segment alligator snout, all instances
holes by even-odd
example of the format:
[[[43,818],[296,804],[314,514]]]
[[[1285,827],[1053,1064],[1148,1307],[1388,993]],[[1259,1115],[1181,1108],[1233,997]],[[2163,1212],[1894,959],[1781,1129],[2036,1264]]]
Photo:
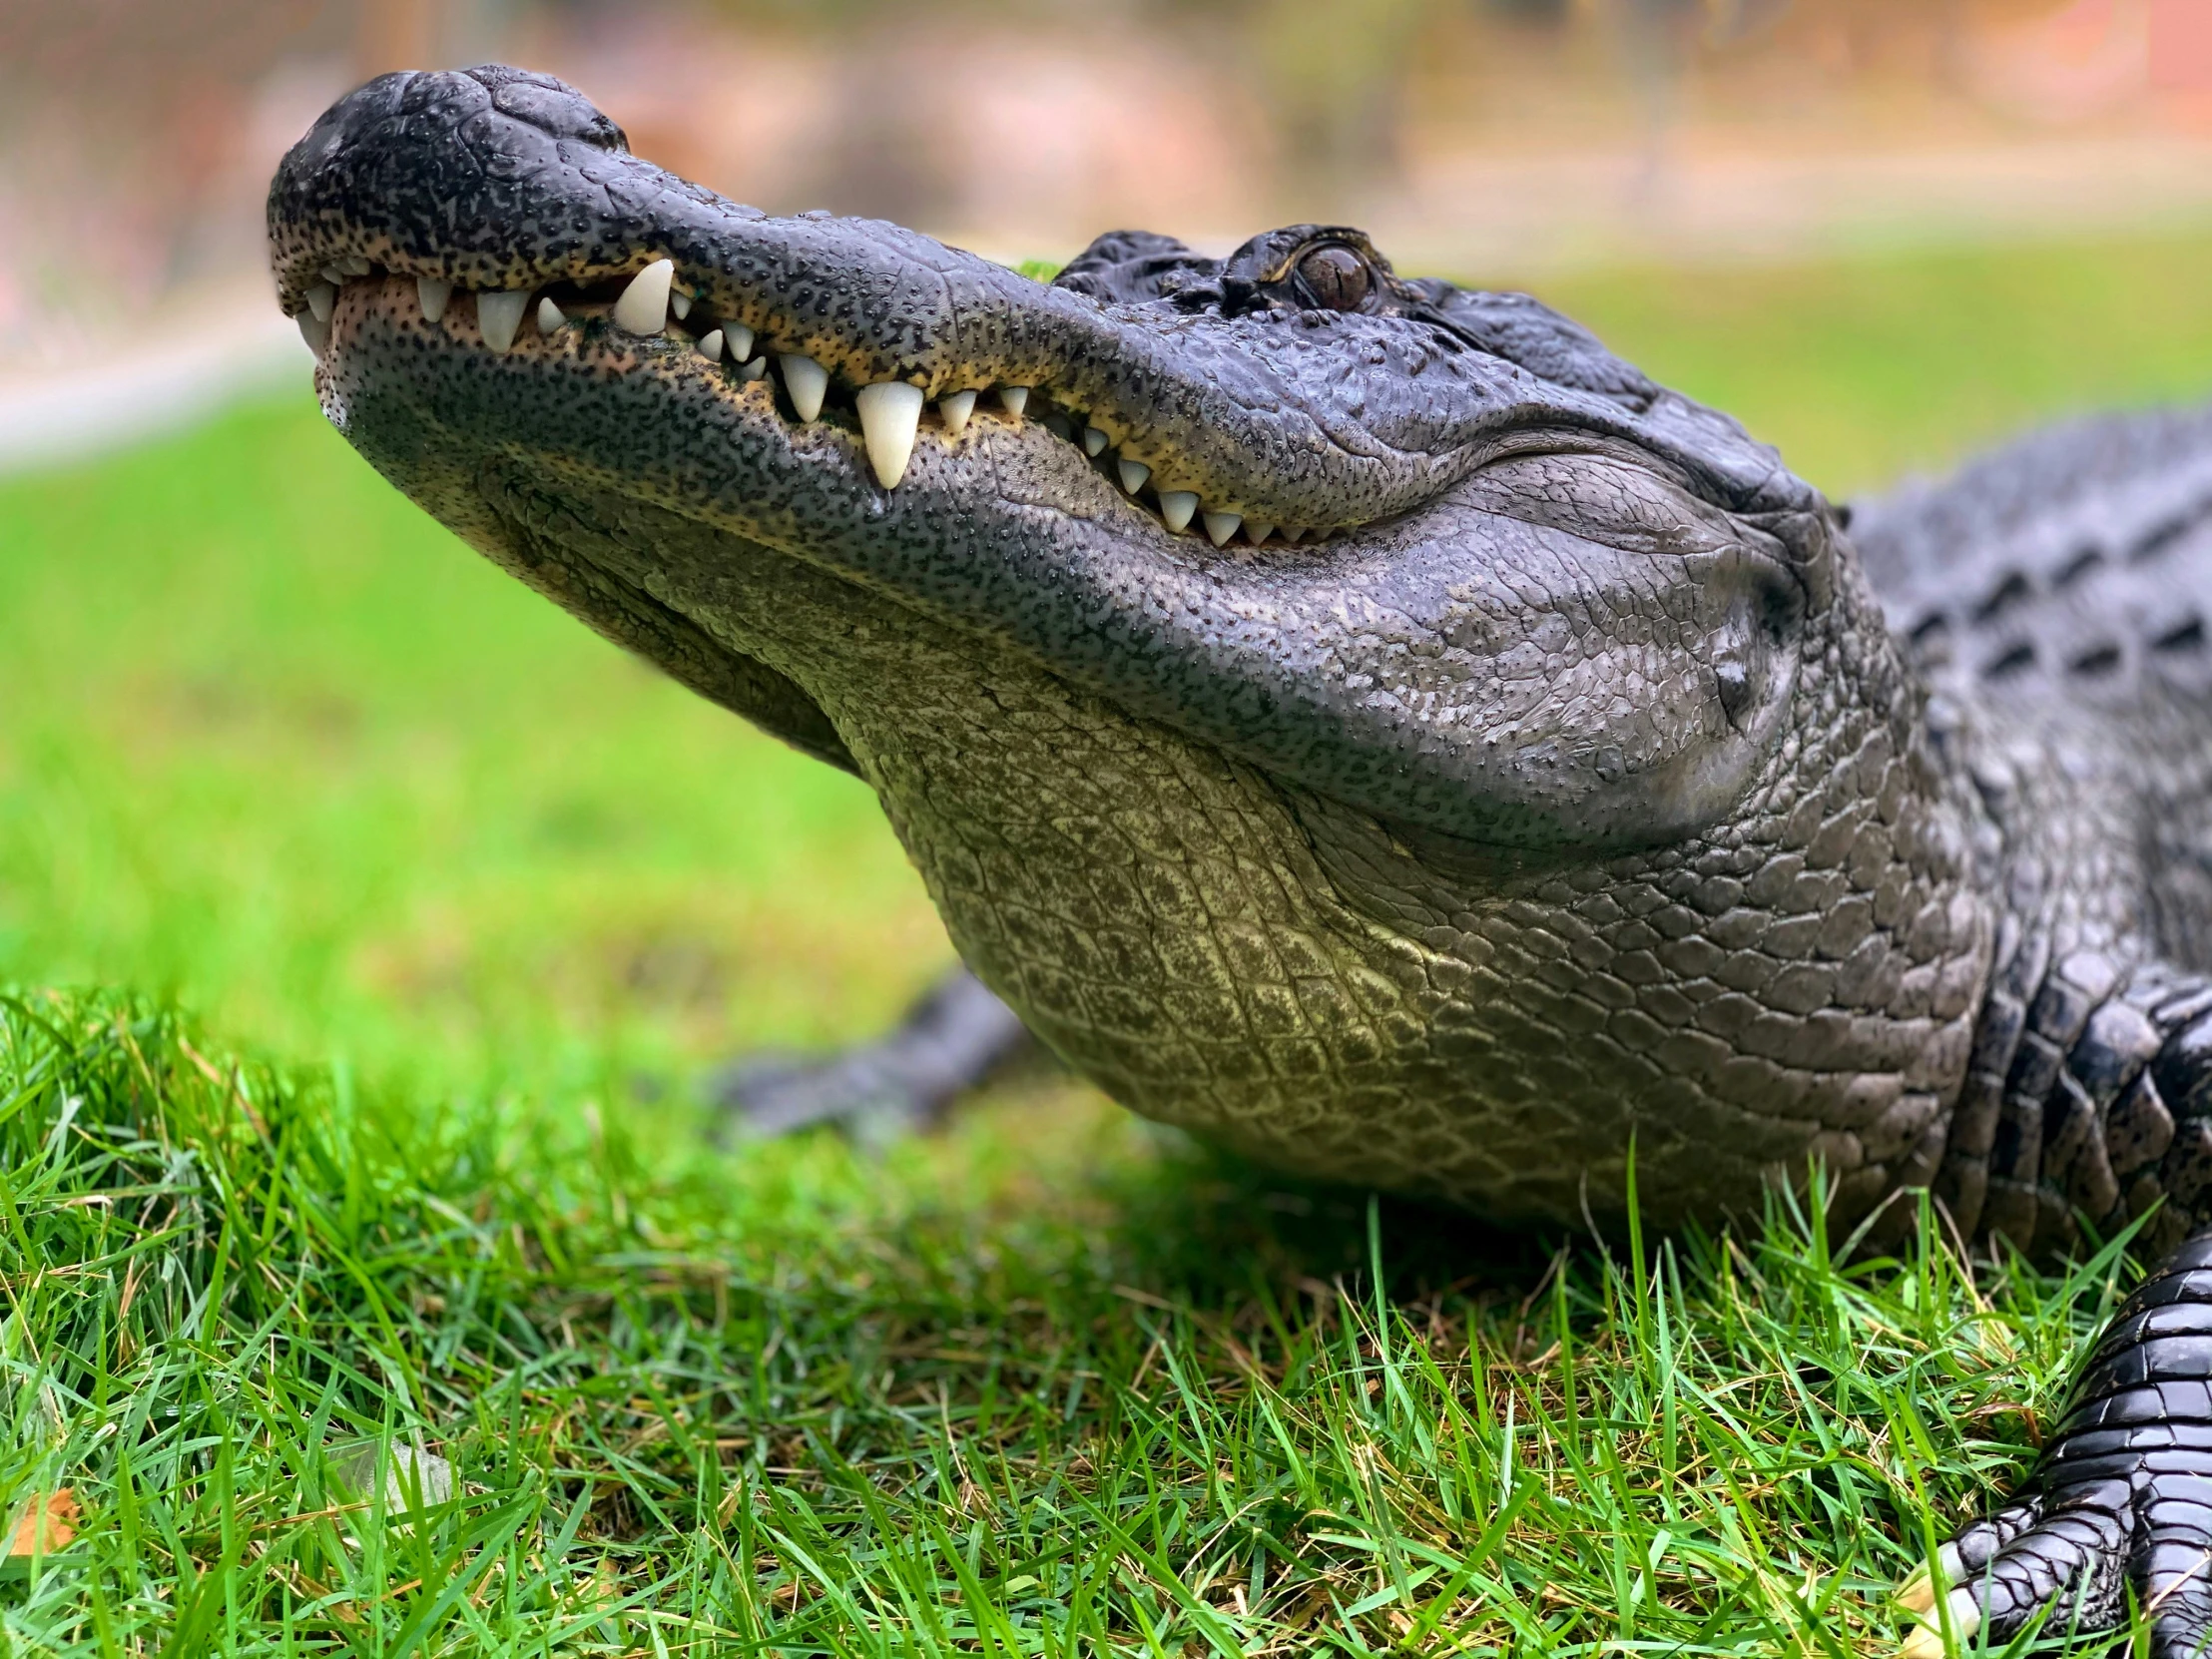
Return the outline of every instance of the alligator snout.
[[[411,298],[409,321],[489,356],[565,350],[612,335],[645,367],[678,357],[720,364],[727,395],[801,425],[827,419],[857,430],[875,486],[895,488],[918,441],[956,442],[978,408],[1037,423],[1068,445],[1067,467],[1098,472],[1165,532],[1256,545],[1369,526],[1422,506],[1493,456],[1513,432],[1555,420],[1668,443],[1702,477],[1714,451],[1707,422],[1682,431],[1682,411],[1570,324],[1529,302],[1398,280],[1356,231],[1304,226],[1258,238],[1228,262],[1207,261],[1165,238],[1122,268],[1090,255],[1049,285],[899,226],[819,213],[772,218],[633,157],[619,128],[558,80],[499,67],[382,76],[335,104],[283,161],[271,190],[268,224],[281,301],[320,354],[343,290],[366,281]],[[1758,462],[1710,486],[1717,498],[1772,467]],[[1133,284],[1128,264],[1154,274]]]

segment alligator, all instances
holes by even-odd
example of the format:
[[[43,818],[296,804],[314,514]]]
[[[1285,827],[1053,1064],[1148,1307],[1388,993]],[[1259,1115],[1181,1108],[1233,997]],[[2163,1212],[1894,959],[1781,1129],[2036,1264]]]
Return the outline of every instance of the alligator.
[[[2115,415],[2047,432],[1853,511],[1831,503],[1733,420],[1653,381],[1536,299],[1400,276],[1357,229],[1295,225],[1213,260],[1163,235],[1107,234],[1046,282],[880,221],[763,214],[650,166],[582,95],[542,74],[486,68],[383,76],[338,101],[281,162],[268,204],[276,286],[312,348],[324,414],[381,474],[500,567],[680,682],[873,788],[970,968],[1051,1050],[1126,1106],[1284,1168],[1474,1207],[1499,1224],[1725,1221],[1779,1187],[1816,1196],[1858,1250],[1884,1247],[1932,1202],[1960,1240],[2056,1256],[2129,1225],[2162,1258],[2085,1358],[2064,1414],[2019,1487],[1904,1584],[1905,1651],[2147,1620],[2156,1653],[2195,1652],[2212,1630],[2212,409]]]

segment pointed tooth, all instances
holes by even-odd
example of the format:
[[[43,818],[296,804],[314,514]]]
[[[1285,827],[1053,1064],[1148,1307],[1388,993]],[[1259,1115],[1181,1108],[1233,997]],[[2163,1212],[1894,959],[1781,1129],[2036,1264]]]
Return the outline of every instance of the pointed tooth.
[[[536,324],[541,335],[550,335],[565,325],[567,317],[550,297],[541,297],[536,309]]]
[[[1255,546],[1263,544],[1273,534],[1276,527],[1271,524],[1256,522],[1247,522],[1244,528],[1248,542]]]
[[[426,322],[436,323],[441,320],[449,301],[453,285],[450,281],[426,276],[417,278],[418,301]]]
[[[1103,452],[1109,441],[1108,436],[1104,431],[1093,426],[1085,425],[1082,434],[1082,445],[1087,455],[1094,458]]]
[[[371,262],[364,257],[355,254],[345,256],[339,263],[341,269],[350,276],[363,276],[368,275],[372,269]]]
[[[311,352],[318,358],[323,352],[329,339],[329,326],[326,322],[315,317],[311,310],[303,310],[295,316],[301,335]]]
[[[1180,532],[1188,526],[1198,506],[1198,497],[1195,492],[1181,491],[1169,491],[1160,493],[1158,500],[1161,515],[1171,531]]]
[[[479,327],[485,346],[495,353],[505,353],[511,346],[519,327],[529,296],[526,290],[482,291],[477,296],[477,311]]]
[[[321,267],[318,274],[322,280],[334,288],[342,286],[346,279],[346,273],[338,266],[334,264]]]
[[[697,340],[696,348],[701,356],[712,362],[719,362],[722,356],[725,342],[724,331],[718,328],[710,331]]]
[[[1117,470],[1121,484],[1125,491],[1133,495],[1140,491],[1150,476],[1150,468],[1145,464],[1124,458],[1117,461]]]
[[[674,267],[671,260],[661,259],[650,264],[632,277],[613,307],[613,320],[617,326],[634,335],[647,336],[658,334],[666,327]]]
[[[693,303],[693,296],[679,289],[672,288],[669,299],[670,308],[677,319],[681,320],[688,317]]]
[[[940,399],[938,405],[940,416],[948,436],[957,437],[963,431],[972,413],[978,395],[972,389],[951,393]]]
[[[747,381],[759,381],[766,375],[769,360],[763,355],[744,363],[739,370],[740,379]]]
[[[1001,405],[1007,413],[1018,418],[1023,415],[1028,397],[1030,388],[1026,386],[1000,386],[997,394]]]
[[[828,371],[814,359],[803,354],[781,354],[778,359],[785,383],[798,416],[803,421],[813,421],[820,413],[828,386]]]
[[[754,329],[744,324],[726,320],[723,325],[728,355],[735,362],[743,363],[751,356],[754,343]]]
[[[1308,533],[1305,529],[1298,527],[1284,527],[1281,532],[1285,540],[1290,543],[1296,544],[1302,541]]]
[[[331,315],[336,294],[335,285],[325,282],[318,282],[308,286],[303,295],[312,314],[319,323],[327,324]]]
[[[920,387],[892,380],[862,387],[854,395],[870,465],[879,483],[887,489],[896,487],[907,467],[915,440],[918,421],[925,399]]]
[[[1216,547],[1222,546],[1235,534],[1242,524],[1241,515],[1223,512],[1206,512],[1201,517],[1207,534]]]

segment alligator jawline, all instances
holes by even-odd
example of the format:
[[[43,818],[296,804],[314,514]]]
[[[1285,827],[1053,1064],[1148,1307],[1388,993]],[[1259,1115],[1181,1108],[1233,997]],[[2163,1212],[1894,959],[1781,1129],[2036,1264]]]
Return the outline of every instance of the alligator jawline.
[[[589,358],[595,366],[687,375],[750,419],[772,414],[789,427],[824,423],[853,433],[878,486],[895,488],[922,433],[954,450],[973,421],[1033,422],[1063,442],[1071,466],[1097,473],[1168,536],[1205,535],[1214,546],[1318,543],[1343,535],[1345,525],[1278,525],[1232,511],[1207,509],[1197,491],[1161,489],[1159,469],[1094,421],[1114,419],[1061,402],[1048,386],[982,382],[943,393],[927,405],[905,381],[860,385],[826,367],[783,327],[756,327],[739,319],[723,278],[701,272],[674,273],[656,326],[626,327],[621,308],[649,274],[561,278],[525,289],[472,291],[353,256],[334,256],[299,295],[301,333],[319,358],[330,351],[339,305],[366,304],[397,324],[422,328],[439,348],[523,361]],[[885,386],[912,390],[908,409],[870,408],[865,399]]]

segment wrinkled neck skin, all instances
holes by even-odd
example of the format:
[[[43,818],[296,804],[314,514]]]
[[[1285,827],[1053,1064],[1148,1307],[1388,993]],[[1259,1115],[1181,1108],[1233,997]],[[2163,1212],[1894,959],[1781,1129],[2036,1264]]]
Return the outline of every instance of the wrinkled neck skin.
[[[1828,505],[1730,422],[1652,384],[1532,301],[1397,279],[1357,234],[1296,227],[1214,263],[1158,239],[1108,239],[1048,288],[888,226],[755,216],[638,163],[535,79],[479,73],[375,82],[303,140],[272,192],[272,236],[289,308],[334,257],[372,267],[333,288],[316,380],[329,417],[385,476],[490,558],[606,634],[873,787],[967,961],[1060,1055],[1126,1105],[1291,1169],[1475,1205],[1500,1221],[1618,1219],[1633,1151],[1639,1203],[1660,1224],[1744,1206],[1823,1159],[1849,1216],[1935,1171],[1987,975],[1993,925],[1967,798],[1923,742],[1922,701]],[[838,404],[801,420],[781,383],[702,356],[695,327],[637,336],[607,322],[594,291],[671,257],[705,319],[744,317],[766,353],[809,353],[838,385],[917,384],[932,398],[1027,384],[1032,409],[925,422],[895,486],[872,468],[864,423]],[[575,250],[475,234],[466,257],[392,207],[387,175],[444,168],[440,221],[472,225],[467,164],[501,142],[536,159],[525,179],[594,230]],[[568,321],[491,351],[463,301],[433,324],[415,298],[417,277],[564,294]],[[1165,523],[1169,487],[1242,511],[1226,541]],[[1296,546],[1248,529],[1261,514],[1315,532]]]

